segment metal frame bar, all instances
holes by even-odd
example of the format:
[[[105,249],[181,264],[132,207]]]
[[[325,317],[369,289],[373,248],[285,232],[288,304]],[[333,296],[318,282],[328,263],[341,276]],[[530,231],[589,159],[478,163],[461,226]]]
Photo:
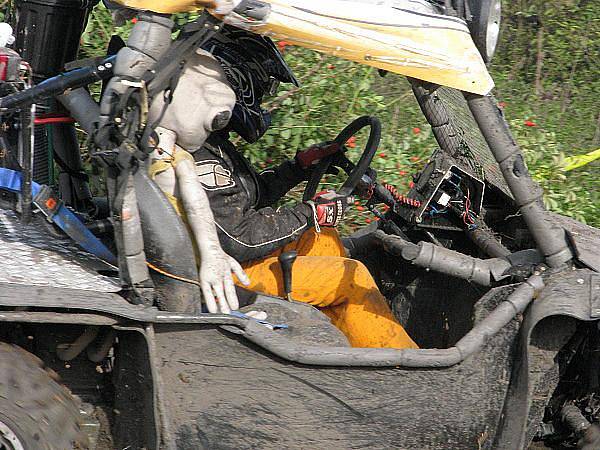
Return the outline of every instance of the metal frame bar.
[[[513,137],[505,120],[491,95],[484,96],[467,93],[463,93],[475,120],[491,151],[499,165],[504,178],[527,225],[539,249],[551,267],[560,267],[572,260],[574,256],[572,251],[568,245],[565,230],[553,221],[543,204],[543,190],[531,177],[525,163],[521,150]]]

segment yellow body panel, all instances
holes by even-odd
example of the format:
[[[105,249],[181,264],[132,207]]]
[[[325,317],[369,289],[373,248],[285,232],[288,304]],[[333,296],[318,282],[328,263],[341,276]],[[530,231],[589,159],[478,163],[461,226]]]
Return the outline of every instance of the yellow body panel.
[[[211,0],[163,0],[159,1],[155,0],[114,0],[114,3],[136,10],[145,10],[159,13],[168,14],[191,12],[196,12],[206,7],[209,8],[214,8],[216,4]]]
[[[224,20],[229,24],[278,39],[284,39],[292,43],[328,54],[415,78],[477,94],[486,94],[495,86],[464,22],[456,18],[399,8],[365,0],[264,0],[271,6],[271,11],[263,21],[250,20],[232,12]],[[210,2],[204,0],[167,0],[162,2],[138,0],[116,0],[125,6],[162,12],[177,12],[195,10]]]

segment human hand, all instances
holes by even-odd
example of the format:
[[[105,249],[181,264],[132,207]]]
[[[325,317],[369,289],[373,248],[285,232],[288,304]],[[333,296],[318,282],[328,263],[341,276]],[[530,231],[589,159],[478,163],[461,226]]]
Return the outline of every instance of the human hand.
[[[236,275],[239,281],[244,285],[248,285],[250,281],[238,262],[223,251],[220,245],[213,216],[207,196],[196,174],[193,156],[177,146],[172,161],[177,179],[177,183],[187,219],[199,250],[200,262],[199,281],[205,303],[209,312],[214,313],[220,312],[225,313],[238,309],[239,303],[235,289],[232,273]]]
[[[339,196],[335,191],[329,190],[319,192],[311,201],[307,202],[313,209],[315,217],[315,221],[319,226],[334,227],[338,225],[343,216],[348,205],[352,202],[352,198]]]
[[[339,143],[329,141],[310,146],[306,149],[297,152],[295,156],[295,160],[301,168],[305,170],[310,169],[320,162],[324,158],[337,152],[340,148]]]
[[[209,312],[214,313],[220,312],[227,314],[239,308],[239,303],[232,277],[232,273],[236,275],[239,281],[246,286],[251,282],[240,265],[235,259],[223,252],[219,246],[210,246],[207,248],[205,247],[201,253],[200,270],[199,277],[204,300]]]

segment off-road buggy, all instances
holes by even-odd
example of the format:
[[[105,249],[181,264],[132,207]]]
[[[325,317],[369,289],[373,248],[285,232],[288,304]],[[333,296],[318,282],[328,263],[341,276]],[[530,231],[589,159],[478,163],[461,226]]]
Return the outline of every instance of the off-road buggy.
[[[531,180],[521,154],[493,98],[442,86],[434,80],[448,68],[417,62],[424,81],[410,78],[415,96],[440,146],[405,196],[378,182],[370,166],[382,128],[376,117],[357,118],[336,139],[342,144],[361,128],[370,127],[370,136],[359,162],[350,162],[342,151],[320,164],[304,193],[310,199],[331,163],[349,174],[338,192],[363,196],[379,221],[345,239],[350,253],[368,266],[396,314],[421,349],[411,350],[351,348],[323,314],[306,304],[240,291],[247,308],[266,310],[268,324],[245,316],[186,312],[186,305],[200,296],[198,287],[190,282],[195,266],[183,223],[142,170],[135,170],[104,148],[92,150],[95,161],[104,161],[108,184],[107,199],[90,199],[69,111],[84,128],[94,122],[97,105],[65,111],[86,84],[111,77],[114,58],[80,63],[74,69],[52,77],[76,54],[46,53],[32,44],[32,30],[51,37],[60,26],[81,31],[88,5],[16,2],[17,53],[4,48],[1,91],[0,248],[0,447],[5,449],[128,448],[524,448],[542,441],[547,445],[573,447],[582,438],[593,449],[598,418],[600,285],[600,231],[544,210],[539,187]],[[162,268],[147,284],[134,284],[132,273],[123,273],[122,255],[114,257],[115,241],[127,242],[119,224],[124,219],[105,205],[115,203],[122,174],[133,174],[142,223],[145,255]],[[465,29],[468,22],[473,38],[486,59],[492,56],[496,1],[421,3],[418,11],[396,8],[396,13],[447,20]],[[172,47],[179,58],[222,25],[220,20],[205,12],[183,29]],[[114,116],[120,133],[137,133],[142,119],[138,89]],[[177,58],[158,62],[159,70],[147,81],[147,92],[163,90],[178,70]],[[279,2],[242,3],[240,17],[264,24]],[[47,185],[56,166],[61,172],[52,190]],[[486,70],[473,78],[486,82]],[[63,15],[54,21],[48,18],[58,11]]]

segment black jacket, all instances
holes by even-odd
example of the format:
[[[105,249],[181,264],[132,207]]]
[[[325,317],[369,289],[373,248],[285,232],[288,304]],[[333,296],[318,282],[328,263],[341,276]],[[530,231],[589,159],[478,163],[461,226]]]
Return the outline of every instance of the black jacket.
[[[287,161],[275,168],[258,174],[244,157],[237,151],[232,143],[218,135],[212,135],[204,146],[194,153],[196,164],[196,171],[208,196],[223,250],[240,262],[261,258],[299,237],[313,223],[311,206],[301,203],[293,207],[282,207],[276,210],[272,206],[292,188],[305,179],[306,173],[293,160]]]

